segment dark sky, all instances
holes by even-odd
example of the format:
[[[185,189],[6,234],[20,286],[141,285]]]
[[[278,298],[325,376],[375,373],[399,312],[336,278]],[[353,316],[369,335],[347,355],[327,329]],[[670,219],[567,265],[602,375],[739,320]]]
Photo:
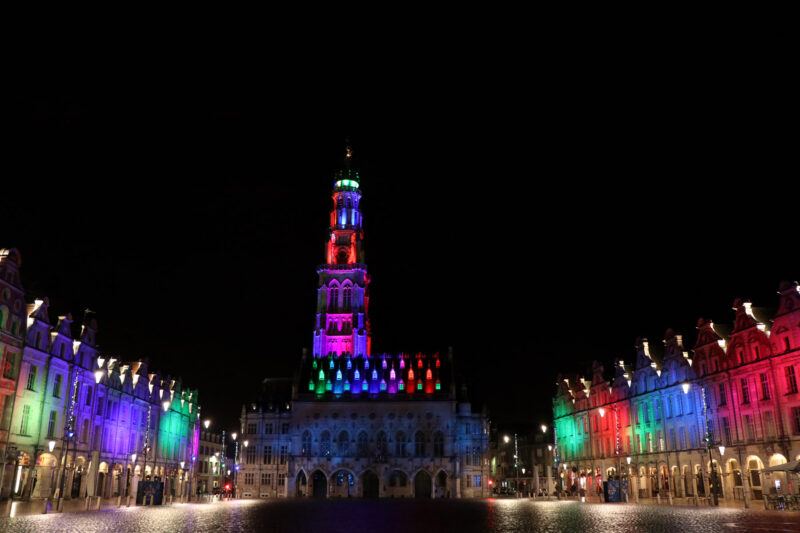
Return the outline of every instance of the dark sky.
[[[396,94],[374,79],[367,90],[339,99],[305,86],[269,92],[262,86],[232,91],[107,88],[35,99],[21,106],[21,121],[2,180],[0,246],[20,248],[28,297],[50,296],[52,317],[90,307],[98,313],[100,343],[107,354],[127,359],[149,356],[153,367],[182,377],[186,385],[199,388],[203,413],[232,429],[241,406],[266,376],[290,376],[312,337],[317,265],[322,262],[333,177],[341,162],[345,136],[351,136],[362,180],[367,262],[370,268],[373,351],[441,351],[453,345],[458,373],[466,378],[475,403],[486,402],[494,419],[536,423],[548,419],[556,373],[586,371],[592,360],[631,359],[637,335],[659,343],[667,326],[683,331],[691,347],[698,316],[730,323],[734,297],[751,298],[756,306],[775,306],[778,281],[800,277],[795,126],[782,106],[783,93],[754,84],[732,85],[712,72],[670,76],[653,68],[647,76],[544,78],[525,84],[509,78],[467,83],[469,76],[427,86],[412,79],[399,79]]]

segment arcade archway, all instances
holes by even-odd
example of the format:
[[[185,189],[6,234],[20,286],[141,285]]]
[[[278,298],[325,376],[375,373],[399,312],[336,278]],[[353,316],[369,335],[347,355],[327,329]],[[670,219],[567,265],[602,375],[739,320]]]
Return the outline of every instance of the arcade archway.
[[[422,470],[416,474],[414,481],[414,492],[415,498],[431,498],[432,488],[432,481],[430,475],[426,471]]]

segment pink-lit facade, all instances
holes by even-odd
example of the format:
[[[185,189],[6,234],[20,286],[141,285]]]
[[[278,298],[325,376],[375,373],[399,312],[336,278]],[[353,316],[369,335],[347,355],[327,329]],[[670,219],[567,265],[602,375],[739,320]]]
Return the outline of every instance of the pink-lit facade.
[[[690,353],[684,348],[682,336],[669,329],[665,335],[663,356],[652,356],[647,338],[636,340],[637,356],[632,365],[617,359],[611,380],[606,379],[603,366],[596,362],[590,380],[578,375],[559,375],[554,410],[559,477],[566,489],[576,484],[593,490],[599,473],[604,480],[620,468],[624,476],[633,473],[633,486],[640,496],[670,497],[702,496],[716,492],[720,497],[741,500],[761,499],[768,491],[798,493],[796,482],[782,473],[761,473],[761,469],[800,459],[800,396],[797,377],[800,372],[800,293],[797,283],[781,282],[778,292],[777,311],[768,319],[747,301],[735,300],[732,330],[724,330],[706,318],[698,321],[696,342]]]

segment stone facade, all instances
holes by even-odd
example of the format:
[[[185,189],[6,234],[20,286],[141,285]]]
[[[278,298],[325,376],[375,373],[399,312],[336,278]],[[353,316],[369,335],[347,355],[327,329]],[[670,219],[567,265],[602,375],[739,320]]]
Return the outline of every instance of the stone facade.
[[[79,335],[73,335],[73,320],[70,314],[51,321],[48,298],[37,299],[27,307],[27,321],[17,321],[23,291],[18,276],[8,276],[9,272],[17,273],[20,262],[19,252],[3,250],[0,254],[0,277],[7,281],[0,289],[6,309],[11,309],[11,317],[0,307],[3,330],[3,367],[7,376],[0,384],[0,391],[12,390],[11,403],[3,393],[3,463],[0,469],[0,496],[27,499],[61,497],[68,498],[124,496],[134,492],[143,475],[164,480],[166,495],[180,496],[188,490],[192,461],[197,456],[199,407],[197,391],[183,388],[181,381],[150,370],[146,361],[124,362],[101,353],[96,343],[97,323],[93,311],[85,311]]]
[[[684,350],[682,336],[669,329],[664,338],[664,357],[653,357],[646,339],[637,340],[637,355],[633,365],[616,360],[613,380],[606,379],[602,365],[595,363],[590,381],[578,375],[560,375],[553,404],[560,478],[564,486],[593,486],[599,473],[604,479],[620,470],[625,477],[632,473],[634,496],[676,497],[716,494],[722,497],[749,501],[780,485],[785,492],[788,481],[783,473],[761,473],[765,467],[800,459],[800,395],[796,379],[800,369],[800,293],[797,283],[780,283],[778,310],[770,321],[760,319],[750,302],[736,299],[733,329],[727,332],[705,319],[698,320],[698,337],[691,354]]]
[[[241,425],[243,447],[239,447],[240,467],[237,483],[238,493],[244,497],[478,497],[488,495],[488,420],[485,413],[473,413],[465,389],[456,395],[452,350],[445,359],[436,354],[372,354],[368,309],[370,278],[363,260],[360,176],[350,168],[349,148],[344,170],[337,173],[334,186],[330,233],[326,248],[326,263],[316,268],[319,275],[316,318],[310,357],[304,353],[296,377],[283,383],[266,379],[257,401],[243,407]]]

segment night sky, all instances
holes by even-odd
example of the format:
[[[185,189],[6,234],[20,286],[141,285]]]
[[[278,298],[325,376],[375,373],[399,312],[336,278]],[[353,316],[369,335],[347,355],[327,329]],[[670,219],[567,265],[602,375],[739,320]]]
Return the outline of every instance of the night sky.
[[[362,181],[366,260],[370,268],[373,352],[445,352],[453,345],[457,373],[465,379],[476,408],[485,402],[494,421],[539,423],[549,419],[557,372],[587,372],[593,358],[604,362],[608,371],[615,357],[633,358],[635,337],[645,336],[658,346],[667,326],[682,331],[690,348],[699,316],[730,324],[734,297],[750,298],[756,307],[776,307],[779,280],[800,278],[796,168],[796,148],[774,100],[755,102],[746,91],[662,80],[631,86],[550,85],[532,92],[528,86],[448,86],[427,90],[406,80],[408,92],[401,98],[325,102],[287,87],[268,96],[257,90],[225,93],[90,92],[36,100],[25,104],[2,183],[0,247],[17,247],[22,253],[22,278],[29,298],[50,296],[52,319],[71,310],[78,325],[84,307],[97,311],[101,350],[122,360],[150,357],[151,367],[183,378],[185,385],[199,388],[203,415],[213,417],[217,429],[234,428],[242,403],[254,395],[262,378],[293,375],[303,347],[311,347],[318,265],[323,261],[334,172],[341,166],[345,136],[350,136]]]

